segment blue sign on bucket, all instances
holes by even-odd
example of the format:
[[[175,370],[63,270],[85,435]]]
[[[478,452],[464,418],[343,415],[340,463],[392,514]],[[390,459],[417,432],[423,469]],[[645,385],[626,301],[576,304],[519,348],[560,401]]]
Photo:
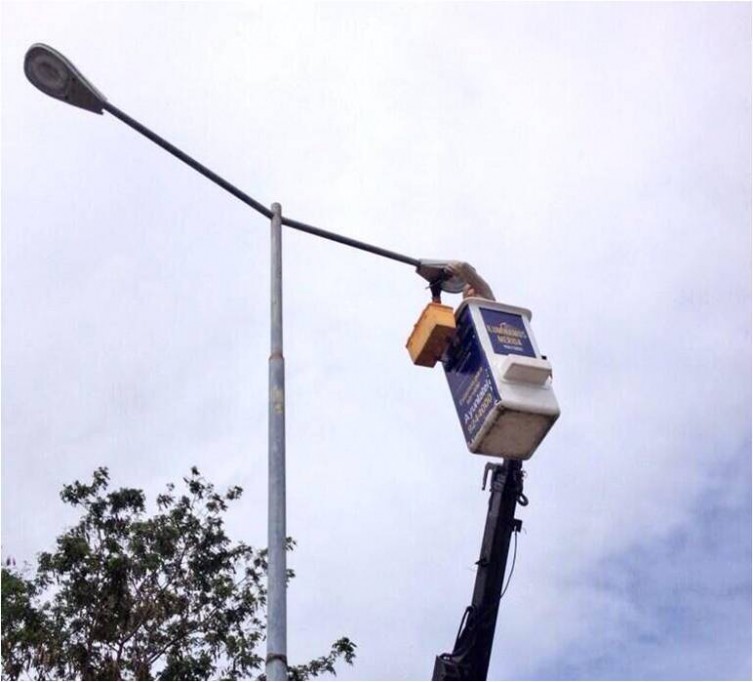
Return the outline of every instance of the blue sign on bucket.
[[[536,357],[521,315],[480,306],[480,312],[491,342],[494,352],[498,354],[516,354]]]
[[[457,336],[448,350],[443,363],[447,379],[467,444],[470,446],[491,411],[496,407],[499,397],[488,362],[479,342],[475,327],[472,322],[470,308],[466,307],[462,312],[457,322]]]

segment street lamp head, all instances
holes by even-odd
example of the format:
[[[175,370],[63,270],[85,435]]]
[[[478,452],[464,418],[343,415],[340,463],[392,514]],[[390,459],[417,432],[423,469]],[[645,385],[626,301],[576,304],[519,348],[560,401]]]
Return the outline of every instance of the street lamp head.
[[[50,96],[76,106],[99,114],[103,114],[103,105],[106,101],[105,97],[76,69],[74,65],[61,54],[47,45],[38,43],[31,46],[25,55],[24,66],[25,73],[30,82],[41,91]]]
[[[448,267],[452,261],[421,259],[416,270],[417,273],[431,284],[439,284],[443,292],[455,294],[462,292],[465,284],[464,280],[450,271]]]

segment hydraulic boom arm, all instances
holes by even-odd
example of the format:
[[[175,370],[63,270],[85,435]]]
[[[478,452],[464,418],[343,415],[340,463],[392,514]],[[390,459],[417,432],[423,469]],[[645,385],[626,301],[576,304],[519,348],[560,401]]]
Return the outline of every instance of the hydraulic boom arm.
[[[484,474],[484,484],[491,471],[491,490],[486,522],[471,605],[465,611],[452,653],[445,653],[436,657],[432,680],[486,680],[487,676],[503,583],[512,533],[521,530],[522,522],[514,518],[517,501],[523,506],[529,503],[523,494],[521,461],[507,460],[501,465],[487,464]]]

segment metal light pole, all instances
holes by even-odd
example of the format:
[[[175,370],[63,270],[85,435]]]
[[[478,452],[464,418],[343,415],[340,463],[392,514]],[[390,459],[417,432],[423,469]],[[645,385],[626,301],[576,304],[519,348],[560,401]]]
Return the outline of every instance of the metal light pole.
[[[418,274],[429,282],[433,293],[438,295],[439,289],[451,293],[461,293],[464,282],[446,269],[447,261],[417,259],[369,244],[283,216],[279,204],[273,204],[270,209],[237,188],[111,104],[75,67],[67,58],[49,46],[37,43],[31,46],[25,55],[24,70],[29,81],[47,95],[77,107],[100,114],[106,111],[191,167],[267,218],[272,221],[271,274],[271,349],[269,361],[269,487],[268,552],[267,660],[266,671],[268,680],[287,680],[286,609],[285,450],[284,363],[282,349],[281,226],[285,226],[413,266]]]
[[[266,667],[268,680],[287,680],[286,535],[285,415],[285,386],[283,344],[282,303],[282,262],[281,205],[275,202],[272,206],[271,233],[271,267],[269,387],[268,504],[268,595],[267,650]]]

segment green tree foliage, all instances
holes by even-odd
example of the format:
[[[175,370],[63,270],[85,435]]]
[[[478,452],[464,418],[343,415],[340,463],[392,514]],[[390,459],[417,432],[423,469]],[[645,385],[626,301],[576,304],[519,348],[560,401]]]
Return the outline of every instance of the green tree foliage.
[[[2,669],[4,678],[111,680],[130,679],[152,680],[263,679],[264,662],[258,650],[264,639],[266,551],[230,541],[223,528],[223,513],[243,492],[237,486],[220,495],[195,467],[184,481],[187,490],[179,495],[172,484],[157,499],[157,512],[148,516],[142,490],[125,488],[109,492],[108,469],[95,470],[91,484],[76,482],[62,488],[62,501],[83,510],[78,523],[58,537],[55,551],[40,554],[35,574],[30,577],[11,566],[2,568]],[[329,653],[305,664],[289,667],[289,679],[300,680],[334,672],[337,660],[353,663],[355,645],[345,637],[334,642]]]

